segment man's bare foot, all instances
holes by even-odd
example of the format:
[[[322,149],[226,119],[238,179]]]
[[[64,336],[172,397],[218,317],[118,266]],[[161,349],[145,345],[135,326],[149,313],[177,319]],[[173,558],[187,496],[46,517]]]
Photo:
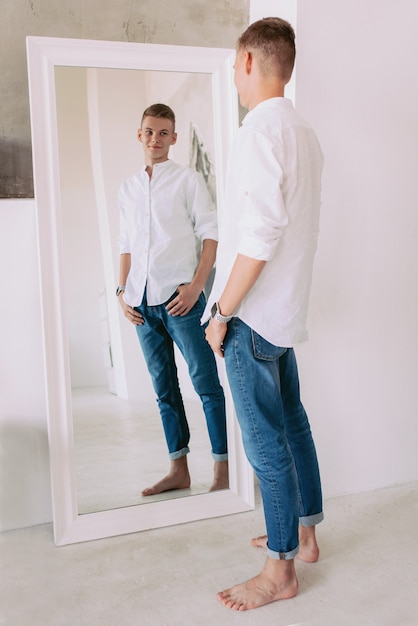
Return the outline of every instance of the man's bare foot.
[[[141,496],[149,496],[159,494],[171,490],[190,488],[190,477],[187,462],[187,457],[185,454],[184,456],[171,462],[169,473],[162,479],[152,486],[143,490]]]
[[[318,561],[319,557],[319,549],[316,538],[315,530],[315,526],[307,527],[303,526],[299,526],[299,552],[297,556],[302,560],[309,563],[313,563]]]
[[[218,600],[225,606],[237,611],[243,611],[260,607],[264,605],[275,601],[292,598],[297,594],[298,584],[293,560],[277,560],[268,558],[265,566],[261,573],[253,578],[244,583],[236,585],[231,588],[217,594]]]
[[[251,544],[255,547],[267,550],[267,535],[263,535],[251,539]]]
[[[319,558],[319,548],[316,539],[315,526],[309,527],[299,526],[299,551],[296,558],[309,563],[317,562]],[[251,540],[252,546],[260,548],[267,549],[267,535],[262,535]]]
[[[212,484],[209,490],[210,492],[229,488],[229,478],[228,461],[219,461],[214,463],[214,479]]]

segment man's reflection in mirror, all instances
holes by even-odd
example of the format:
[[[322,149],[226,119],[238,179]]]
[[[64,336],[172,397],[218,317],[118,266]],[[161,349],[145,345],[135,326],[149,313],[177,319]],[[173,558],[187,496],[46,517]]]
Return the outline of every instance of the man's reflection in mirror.
[[[228,470],[225,401],[213,353],[205,338],[205,328],[199,323],[205,307],[204,288],[214,264],[217,245],[217,218],[215,208],[201,174],[169,159],[169,148],[176,143],[175,115],[171,108],[163,104],[153,104],[144,111],[137,137],[144,151],[145,165],[140,171],[127,179],[121,186],[119,193],[120,225],[120,271],[117,295],[125,317],[135,326],[156,395],[165,435],[170,462],[169,473],[156,483],[142,491],[143,496],[155,495],[169,490],[189,488],[191,482],[187,460],[189,449],[190,432],[179,384],[174,349],[174,342],[185,359],[193,386],[202,401],[214,462],[214,476],[210,491],[228,488]]]

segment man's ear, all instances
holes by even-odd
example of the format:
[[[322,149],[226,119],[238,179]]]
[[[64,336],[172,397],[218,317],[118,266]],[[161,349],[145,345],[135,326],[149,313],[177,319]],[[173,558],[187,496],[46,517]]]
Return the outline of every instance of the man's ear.
[[[137,132],[137,137],[138,141],[141,141],[142,134],[142,130],[140,127]]]
[[[176,143],[177,139],[177,133],[175,132],[173,132],[172,138],[171,145],[174,145]]]
[[[245,51],[244,54],[244,62],[246,73],[250,75],[251,71],[253,63],[253,56],[251,52],[247,51]]]

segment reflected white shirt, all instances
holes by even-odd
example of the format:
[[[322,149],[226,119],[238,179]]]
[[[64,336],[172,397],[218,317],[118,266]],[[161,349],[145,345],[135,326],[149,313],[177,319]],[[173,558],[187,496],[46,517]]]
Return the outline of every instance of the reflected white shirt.
[[[323,159],[321,149],[312,129],[295,110],[291,101],[284,98],[272,98],[261,103],[247,114],[236,136],[230,157],[217,255],[215,281],[203,319],[208,317],[211,305],[220,298],[238,253],[267,262],[256,283],[235,311],[235,315],[272,344],[284,347],[292,347],[308,338],[306,323],[314,257],[319,228],[320,192]]]
[[[168,160],[154,166],[151,180],[144,168],[138,173],[127,179],[121,186],[119,192],[120,225],[119,244],[120,254],[131,253],[131,266],[123,296],[126,303],[132,306],[137,306],[141,303],[146,285],[148,305],[155,305],[165,303],[174,292],[179,284],[191,282],[199,261],[202,241],[206,239],[218,240],[216,211],[201,173]]]

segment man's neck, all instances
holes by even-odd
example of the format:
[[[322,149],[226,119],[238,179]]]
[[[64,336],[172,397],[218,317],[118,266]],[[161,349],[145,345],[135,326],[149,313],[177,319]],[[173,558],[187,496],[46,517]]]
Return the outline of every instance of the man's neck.
[[[257,105],[266,100],[277,97],[284,97],[285,85],[281,83],[275,82],[271,84],[267,83],[258,86],[258,88],[252,93],[251,100],[247,109],[251,110],[257,106]]]

